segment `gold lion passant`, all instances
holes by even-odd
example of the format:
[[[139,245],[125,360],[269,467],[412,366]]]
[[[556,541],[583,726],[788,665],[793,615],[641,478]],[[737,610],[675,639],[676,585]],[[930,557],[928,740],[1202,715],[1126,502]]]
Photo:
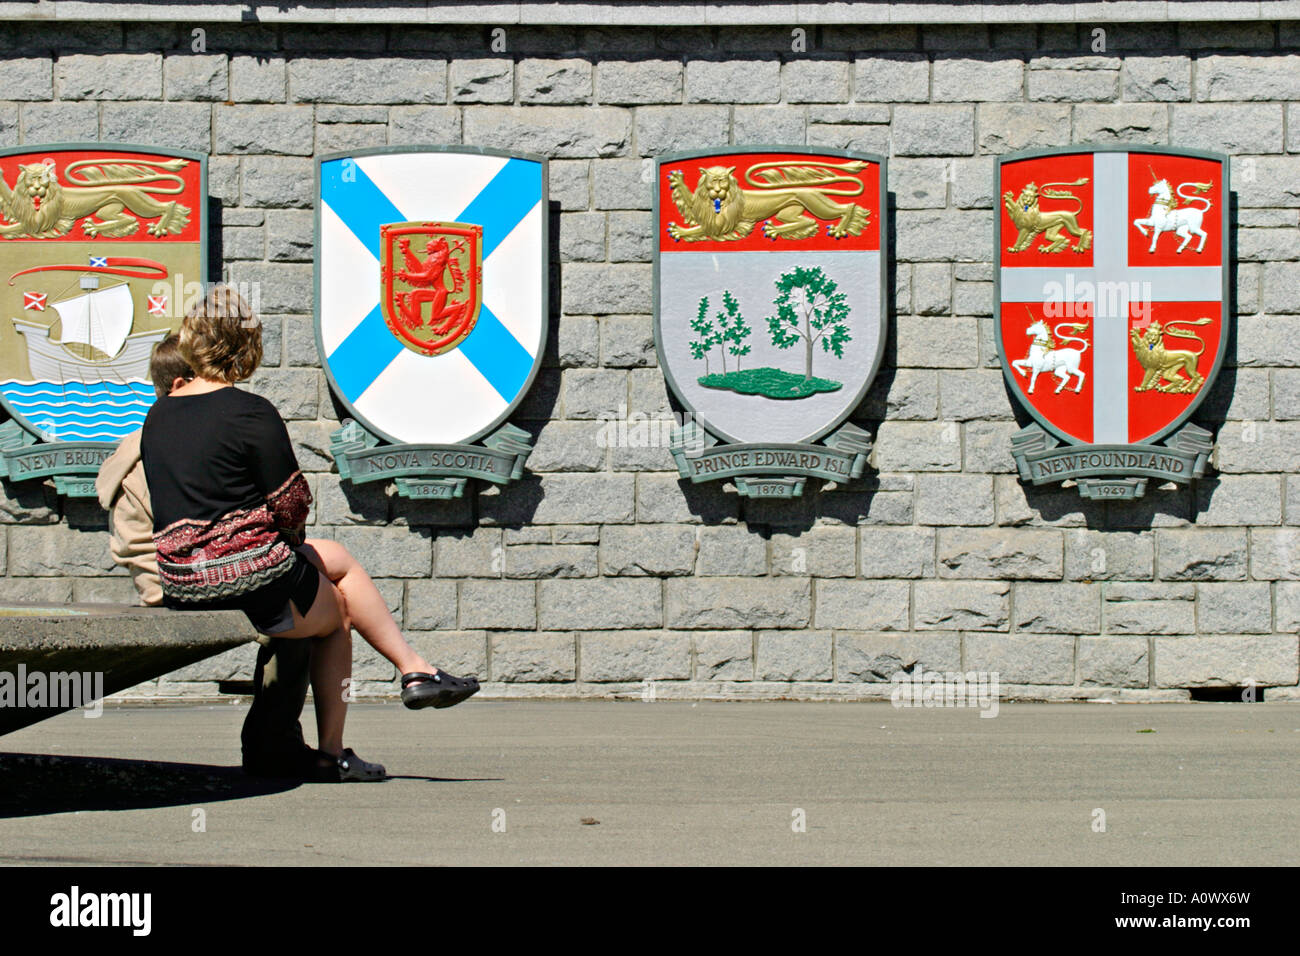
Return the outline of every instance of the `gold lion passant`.
[[[1163,326],[1154,320],[1144,331],[1135,328],[1131,330],[1131,341],[1136,357],[1145,370],[1143,380],[1133,389],[1139,393],[1154,388],[1159,392],[1195,394],[1206,379],[1197,372],[1198,360],[1205,350],[1205,342],[1192,331],[1177,327],[1181,325],[1201,326],[1211,322],[1210,317],[1196,320],[1172,321]],[[1164,338],[1165,334],[1194,339],[1201,345],[1199,351],[1165,349]]]
[[[174,201],[158,201],[155,196],[178,195],[184,191],[184,180],[175,174],[189,163],[184,159],[163,161],[143,160],[120,162],[101,158],[81,160],[68,165],[64,172],[67,184],[60,183],[53,161],[22,165],[12,190],[0,174],[0,211],[9,222],[0,225],[0,238],[46,238],[67,235],[79,221],[89,237],[126,237],[138,231],[141,219],[155,219],[146,229],[154,237],[181,233],[189,222],[190,209]]]
[[[1066,230],[1077,239],[1072,251],[1081,253],[1091,248],[1092,232],[1079,226],[1077,216],[1083,209],[1083,201],[1067,190],[1049,188],[1055,186],[1072,187],[1087,184],[1086,176],[1071,183],[1045,183],[1041,189],[1033,182],[1028,183],[1017,198],[1010,189],[1002,196],[1007,211],[1019,232],[1016,242],[1008,248],[1008,252],[1019,253],[1029,248],[1039,235],[1044,235],[1047,242],[1037,248],[1039,252],[1056,253],[1071,247],[1068,238],[1061,235],[1061,229]],[[1068,199],[1078,204],[1075,210],[1041,211],[1039,205],[1040,196],[1051,199]]]
[[[835,201],[831,196],[857,196],[865,190],[864,184],[854,175],[866,167],[866,162],[833,163],[801,160],[765,160],[752,165],[746,170],[744,179],[753,189],[742,188],[735,174],[735,167],[702,167],[694,192],[689,191],[680,168],[668,172],[672,198],[686,225],[671,222],[666,229],[674,240],[696,241],[705,240],[727,241],[744,239],[760,221],[766,238],[807,239],[817,234],[820,220],[836,220],[827,227],[827,234],[835,239],[860,235],[868,224],[870,211],[857,203]]]

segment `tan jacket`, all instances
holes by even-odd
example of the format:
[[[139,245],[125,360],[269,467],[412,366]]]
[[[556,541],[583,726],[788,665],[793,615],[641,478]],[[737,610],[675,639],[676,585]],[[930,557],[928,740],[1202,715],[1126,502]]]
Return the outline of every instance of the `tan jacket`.
[[[110,513],[111,551],[115,562],[128,568],[144,605],[161,605],[162,595],[153,535],[153,519],[150,497],[140,453],[141,431],[137,430],[124,438],[118,448],[101,466],[95,485],[100,504]]]

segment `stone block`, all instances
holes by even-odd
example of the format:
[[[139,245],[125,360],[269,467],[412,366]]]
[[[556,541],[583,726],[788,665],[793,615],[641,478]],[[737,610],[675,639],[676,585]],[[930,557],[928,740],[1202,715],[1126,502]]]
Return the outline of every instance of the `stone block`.
[[[587,59],[538,59],[526,58],[519,62],[516,73],[520,103],[529,104],[585,104],[591,102],[593,86],[593,66]]]
[[[993,522],[995,513],[992,476],[923,474],[917,477],[916,518],[918,524],[931,525],[987,525]]]
[[[928,57],[913,52],[886,55],[860,57],[854,61],[854,91],[856,100],[860,102],[924,102],[929,99],[930,77],[930,63]]]
[[[911,673],[919,663],[926,672],[952,672],[961,670],[961,643],[959,635],[952,633],[905,633],[893,632],[883,633],[840,631],[835,636],[837,680],[852,682],[889,682],[898,673]]]
[[[540,627],[544,630],[579,629],[584,631],[599,629],[608,630],[659,627],[663,624],[663,605],[660,581],[650,579],[603,578],[599,579],[544,580],[537,583]]]
[[[1022,582],[1015,586],[1015,621],[1017,631],[1046,634],[1074,634],[1097,635],[1101,628],[1101,586],[1097,584],[1036,583]]]
[[[1195,632],[1195,586],[1191,584],[1133,584],[1111,583],[1106,585],[1103,608],[1105,631],[1109,634],[1183,634]]]
[[[535,582],[526,580],[486,580],[468,579],[459,584],[459,619],[461,627],[510,630],[531,629],[538,626],[538,601]],[[544,624],[543,629],[553,629]]]
[[[760,631],[756,636],[757,650],[755,672],[756,680],[789,681],[828,681],[832,679],[832,636],[829,631],[805,630]]]
[[[941,528],[938,533],[938,571],[940,577],[985,579],[1038,580],[1059,580],[1063,573],[1063,544],[1061,532],[1052,530],[1033,530],[1013,528]]]
[[[779,62],[771,59],[730,61],[688,60],[685,73],[685,97],[687,103],[774,103],[780,100],[782,91]]]
[[[1148,653],[1148,639],[1139,637],[1108,637],[1085,636],[1079,638],[1077,652],[1077,670],[1079,683],[1084,686],[1127,687],[1146,687],[1149,683],[1150,660]]]
[[[1018,59],[985,59],[940,57],[934,61],[931,100],[936,102],[1007,101],[1021,99],[1024,79],[1024,64]]]
[[[403,627],[418,630],[454,630],[457,625],[457,586],[455,581],[445,580],[413,580],[406,583],[403,623]]]
[[[428,578],[432,567],[432,542],[427,536],[405,527],[370,527],[353,526],[337,528],[334,538],[353,554],[373,578]]]
[[[1162,687],[1247,686],[1251,683],[1257,686],[1289,686],[1297,683],[1297,638],[1295,634],[1269,634],[1256,636],[1193,636],[1161,637],[1155,639],[1154,664],[1155,686]]]
[[[826,526],[788,532],[774,531],[771,536],[771,575],[811,576],[817,578],[850,577],[856,573],[856,542],[857,532],[854,528]],[[884,576],[872,573],[872,577]]]
[[[815,585],[816,599],[815,626],[821,628],[874,631],[907,630],[909,626],[910,587],[907,581],[849,580],[818,580]]]
[[[1158,576],[1161,580],[1180,581],[1240,581],[1246,579],[1247,563],[1247,536],[1244,530],[1215,531],[1208,529],[1169,530],[1157,531]]]
[[[1070,141],[1070,106],[1066,104],[1013,103],[983,103],[978,107],[979,149],[980,153],[1001,153],[1025,149],[1050,147],[1067,145]],[[991,169],[987,178],[991,180]]]
[[[964,637],[966,669],[978,672],[997,673],[1001,684],[1070,684],[1074,682],[1074,639],[1068,636],[1038,635],[969,634]]]
[[[537,153],[557,158],[603,157],[624,155],[630,146],[631,138],[630,118],[627,111],[613,107],[559,106],[542,110],[529,107],[470,105],[463,109],[463,137],[466,144]]]
[[[1198,630],[1203,633],[1221,634],[1266,633],[1272,630],[1272,608],[1271,587],[1267,582],[1249,583],[1203,583],[1198,585],[1197,612]]]
[[[534,682],[545,683],[574,681],[577,675],[576,637],[570,632],[508,632],[495,632],[490,635],[492,680],[508,682]]]
[[[767,628],[799,628],[808,626],[811,614],[811,583],[805,578],[672,578],[665,582],[667,623],[669,627],[712,629],[742,627]]]
[[[696,680],[747,681],[754,679],[753,637],[749,631],[693,632]]]
[[[225,101],[229,98],[227,57],[223,54],[203,55],[167,56],[164,61],[164,92],[167,100],[182,100]]]
[[[581,680],[595,682],[673,680],[690,679],[692,656],[691,634],[652,630],[625,630],[621,631],[585,631],[580,634]]]
[[[1153,578],[1155,533],[1144,532],[1073,530],[1064,533],[1065,579],[1075,581],[1148,581]]]
[[[512,103],[514,99],[514,64],[511,58],[497,58],[453,59],[449,65],[448,84],[451,100],[455,103]]]
[[[358,104],[387,103],[391,104],[442,103],[447,102],[447,65],[445,61],[424,57],[378,57],[368,58],[338,57],[330,58],[296,57],[288,62],[289,89],[292,99],[299,102]]]
[[[508,578],[561,578],[594,577],[599,573],[597,547],[585,544],[555,544],[551,545],[520,545],[507,548],[505,556],[505,573]]]
[[[965,156],[974,153],[974,109],[967,106],[920,106],[902,105],[895,108],[892,128],[893,154],[900,156]]]
[[[944,581],[919,581],[914,585],[913,602],[914,608],[913,625],[916,630],[1005,631],[1009,626],[1010,606],[1010,584],[1006,582]]]
[[[614,526],[601,529],[600,558],[604,573],[608,575],[637,576],[651,575],[662,576],[691,574],[694,568],[696,549],[696,530],[688,526],[639,524],[635,526]]]
[[[602,104],[635,105],[681,103],[683,94],[683,64],[674,60],[645,60],[632,62],[614,61],[602,61],[596,66],[595,87],[597,100]]]
[[[60,55],[54,67],[55,86],[58,98],[62,100],[158,100],[162,98],[162,57],[160,53],[87,53]]]
[[[755,532],[743,526],[725,525],[702,528],[699,533],[696,573],[703,576],[728,576],[763,575],[767,568],[767,542]]]

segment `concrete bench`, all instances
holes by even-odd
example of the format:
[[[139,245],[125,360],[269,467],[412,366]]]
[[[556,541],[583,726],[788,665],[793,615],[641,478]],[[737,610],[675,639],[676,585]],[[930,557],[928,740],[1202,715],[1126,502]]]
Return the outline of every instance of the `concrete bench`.
[[[103,697],[257,639],[258,635],[241,611],[186,612],[108,604],[47,605],[12,602],[0,605],[0,736],[89,702],[90,690]],[[44,696],[34,690],[44,681]],[[48,706],[27,706],[30,699]],[[82,696],[69,699],[74,691]]]

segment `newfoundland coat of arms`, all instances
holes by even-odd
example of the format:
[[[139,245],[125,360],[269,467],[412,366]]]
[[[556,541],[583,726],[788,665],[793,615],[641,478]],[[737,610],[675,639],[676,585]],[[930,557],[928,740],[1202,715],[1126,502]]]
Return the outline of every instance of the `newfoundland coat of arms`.
[[[1013,438],[1013,451],[1022,478],[1034,484],[1072,479],[1085,498],[1142,497],[1149,480],[1188,482],[1202,475],[1212,448],[1209,431],[1187,421],[1208,392],[1222,364],[1231,329],[1227,295],[1229,182],[1227,157],[1205,152],[1159,148],[1072,147],[1000,156],[996,172],[1002,208],[996,227],[997,287],[996,342],[1009,390],[1034,421]]]

